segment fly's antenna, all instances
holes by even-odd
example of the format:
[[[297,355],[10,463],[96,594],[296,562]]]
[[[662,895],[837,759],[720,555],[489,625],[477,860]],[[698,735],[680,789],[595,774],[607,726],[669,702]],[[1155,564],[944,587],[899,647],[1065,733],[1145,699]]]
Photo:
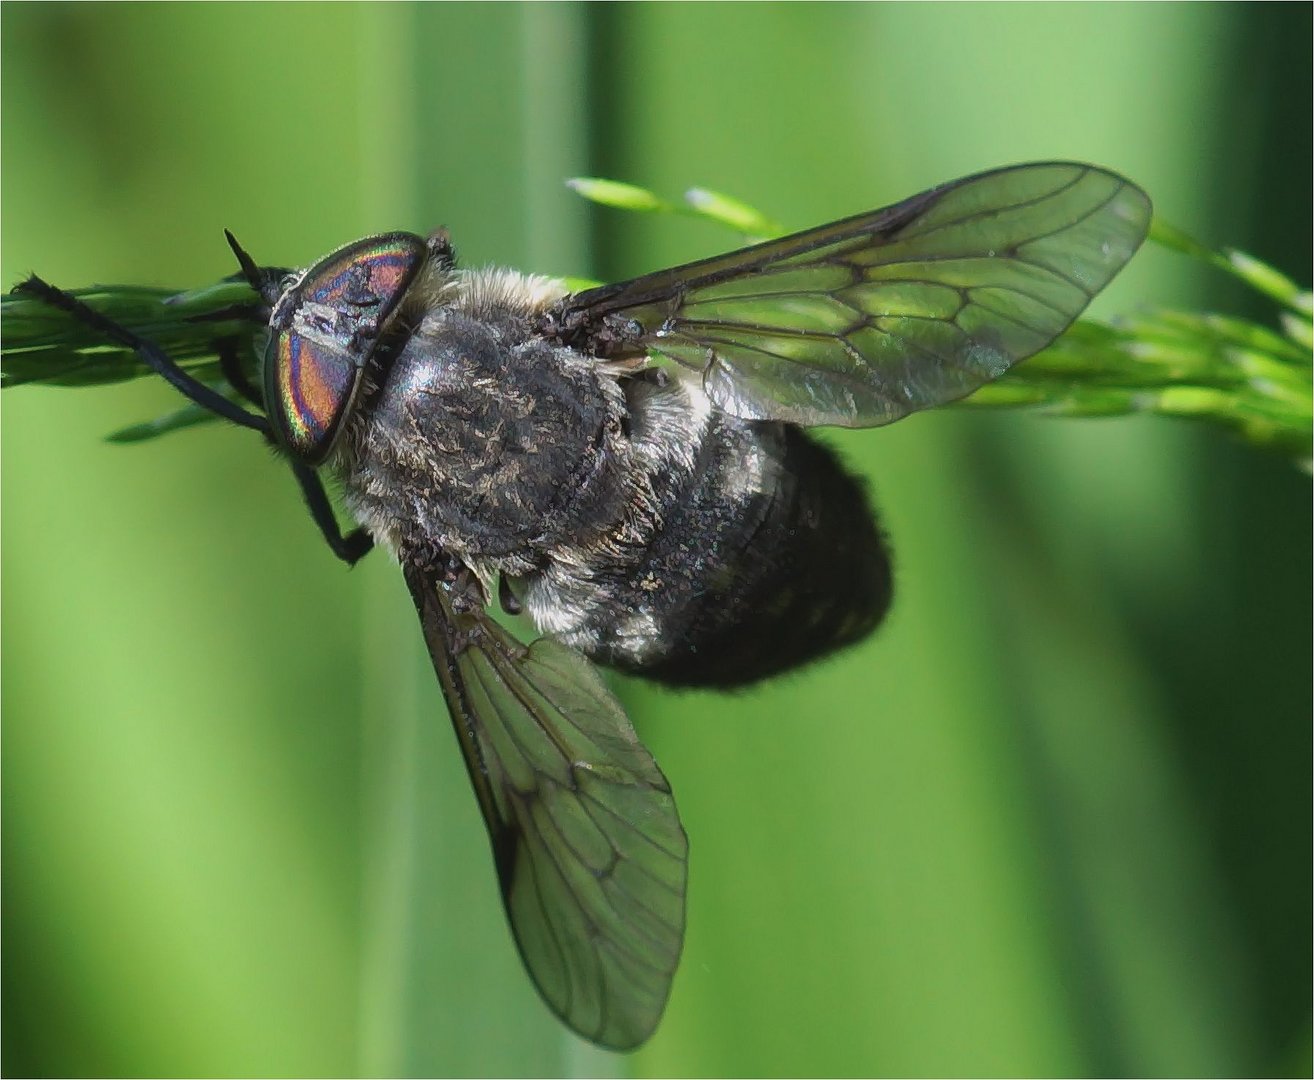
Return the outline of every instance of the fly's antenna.
[[[271,308],[282,293],[281,281],[286,271],[260,268],[240,244],[230,230],[224,229],[224,235],[239,264],[243,276],[247,282],[261,297]]]

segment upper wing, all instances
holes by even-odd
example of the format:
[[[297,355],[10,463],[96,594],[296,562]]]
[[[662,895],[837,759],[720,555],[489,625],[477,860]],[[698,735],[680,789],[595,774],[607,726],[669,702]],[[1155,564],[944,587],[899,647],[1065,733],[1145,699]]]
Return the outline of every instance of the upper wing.
[[[1143,191],[1122,177],[1095,166],[1062,162],[1016,165],[948,183],[892,206],[743,250],[566,297],[554,315],[560,326],[597,335],[607,316],[635,321],[639,330],[625,345],[701,371],[712,403],[733,415],[808,425],[875,426],[966,395],[1056,339],[1130,258],[1148,230],[1152,205]]]
[[[633,1049],[652,1033],[664,1008],[683,941],[688,843],[667,782],[616,701],[587,660],[546,637],[525,648],[481,610],[458,611],[445,585],[417,567],[404,569],[492,841],[505,906],[523,962],[549,1006],[579,1035],[612,1049]]]

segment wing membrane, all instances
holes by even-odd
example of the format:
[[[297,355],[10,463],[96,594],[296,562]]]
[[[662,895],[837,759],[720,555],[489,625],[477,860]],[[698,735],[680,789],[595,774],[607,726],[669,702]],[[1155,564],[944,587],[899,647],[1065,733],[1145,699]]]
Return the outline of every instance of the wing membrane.
[[[1010,167],[951,182],[887,208],[715,258],[578,294],[565,300],[561,316],[569,326],[613,315],[636,321],[642,330],[636,348],[701,372],[705,389],[718,407],[734,415],[809,425],[877,426],[966,395],[1056,339],[1130,258],[1147,234],[1151,208],[1145,193],[1120,176],[1094,166],[1057,162]]]
[[[651,1035],[664,1008],[683,940],[687,843],[667,781],[637,737],[621,707],[586,660],[546,637],[525,648],[481,610],[457,612],[443,583],[410,566],[405,572],[490,834],[507,914],[524,963],[547,1004],[581,1036],[613,1049],[632,1049]]]

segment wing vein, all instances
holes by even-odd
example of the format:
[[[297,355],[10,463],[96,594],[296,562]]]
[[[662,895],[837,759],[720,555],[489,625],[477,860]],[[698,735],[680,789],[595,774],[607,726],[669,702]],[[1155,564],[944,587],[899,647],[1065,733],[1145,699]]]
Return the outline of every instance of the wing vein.
[[[1082,171],[1073,178],[1057,187],[1034,197],[994,206],[984,210],[975,210],[965,213],[959,217],[951,218],[916,232],[915,236],[919,239],[951,227],[960,227],[971,222],[996,217],[1001,214],[1032,207],[1040,207],[1043,203],[1053,200],[1083,180],[1089,173],[1088,169]],[[909,230],[905,228],[895,235],[899,237],[906,235]],[[945,193],[947,196],[960,189],[953,189]]]
[[[529,814],[524,825],[536,834],[540,842],[532,848],[534,852],[545,856],[560,875],[563,885],[570,895],[578,912],[587,926],[590,946],[596,955],[599,939],[614,942],[619,951],[641,966],[659,974],[663,971],[641,954],[632,951],[620,942],[589,914],[589,908],[583,901],[573,881],[567,875],[563,865],[548,842],[540,821]],[[631,932],[644,938],[657,950],[666,951],[666,946],[654,939],[639,927],[629,921],[614,907],[601,886],[599,892],[617,920]],[[555,834],[564,841],[564,837],[558,826]],[[555,827],[558,823],[549,814],[548,819]]]

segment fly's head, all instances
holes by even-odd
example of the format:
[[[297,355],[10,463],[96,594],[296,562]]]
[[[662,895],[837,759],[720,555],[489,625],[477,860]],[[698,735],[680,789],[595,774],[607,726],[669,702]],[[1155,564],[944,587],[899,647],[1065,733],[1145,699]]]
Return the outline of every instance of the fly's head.
[[[329,457],[359,399],[364,374],[407,293],[430,261],[451,264],[451,249],[445,232],[437,232],[427,240],[411,233],[397,232],[366,238],[336,250],[300,273],[284,277],[258,268],[230,237],[246,278],[271,308],[263,364],[263,400],[275,440],[295,460],[314,468]]]

